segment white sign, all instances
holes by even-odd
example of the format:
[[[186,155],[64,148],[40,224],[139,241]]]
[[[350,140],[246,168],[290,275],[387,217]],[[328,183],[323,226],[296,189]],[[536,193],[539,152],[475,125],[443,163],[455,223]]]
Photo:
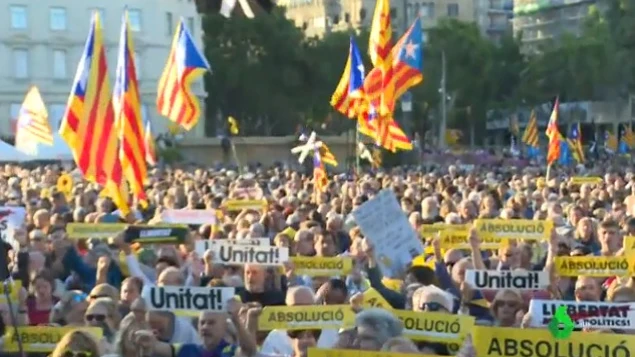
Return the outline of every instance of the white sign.
[[[559,306],[565,306],[568,314],[578,328],[618,329],[629,330],[635,330],[635,303],[620,303],[563,301],[553,300],[542,300],[536,299],[530,301],[529,310],[528,312],[531,316],[531,327],[540,327],[547,326],[554,316]]]
[[[424,250],[422,243],[417,233],[410,224],[394,194],[391,190],[382,190],[379,194],[356,209],[352,212],[355,220],[366,238],[374,245],[375,256],[384,276],[391,278],[399,278],[415,257],[423,254]]]
[[[200,256],[204,255],[205,252],[210,249],[215,245],[222,244],[227,244],[243,246],[257,246],[266,247],[271,245],[269,238],[248,238],[246,239],[233,240],[225,239],[199,240],[195,241],[195,248],[197,253]]]
[[[144,286],[142,292],[142,297],[145,301],[150,311],[166,311],[173,312],[178,315],[195,316],[204,311],[225,311],[228,300],[232,299],[235,295],[235,288],[186,287],[180,286]]]
[[[289,251],[287,247],[264,246],[243,245],[229,244],[224,242],[217,244],[212,244],[211,248],[214,262],[219,264],[240,265],[248,264],[259,265],[265,265],[272,266],[281,265],[289,261]]]
[[[546,289],[550,283],[549,273],[544,271],[536,271],[516,270],[512,271],[480,270],[471,270],[466,270],[465,277],[465,282],[475,289],[490,289],[494,290],[505,289],[528,290],[537,290]]]
[[[163,223],[178,224],[182,224],[203,225],[208,224],[213,225],[216,221],[216,210],[201,210],[179,209],[165,209],[161,214],[161,220]]]
[[[0,239],[8,243],[13,247],[15,251],[19,251],[19,243],[14,238],[14,233],[16,229],[22,227],[24,224],[26,216],[26,210],[24,207],[2,206],[0,209]]]

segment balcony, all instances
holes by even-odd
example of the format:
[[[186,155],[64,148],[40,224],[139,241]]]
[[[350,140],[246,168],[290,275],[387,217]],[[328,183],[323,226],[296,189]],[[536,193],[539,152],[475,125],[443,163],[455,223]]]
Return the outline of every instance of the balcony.
[[[505,13],[512,12],[513,10],[513,1],[507,0],[489,0],[489,4],[488,9],[489,12],[498,13]]]

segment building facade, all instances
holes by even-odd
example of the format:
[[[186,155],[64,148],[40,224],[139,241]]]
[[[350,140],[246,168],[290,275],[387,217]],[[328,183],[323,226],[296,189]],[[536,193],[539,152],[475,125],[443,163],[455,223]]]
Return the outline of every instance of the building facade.
[[[567,33],[578,35],[582,28],[582,24],[589,13],[590,6],[595,4],[596,0],[572,0],[568,1],[558,0],[545,1],[527,0],[514,0],[514,9],[513,30],[515,35],[521,37],[522,48],[524,52],[538,52],[542,46],[553,40],[557,40],[562,34]]]
[[[0,106],[0,135],[11,135],[23,99],[29,87],[38,86],[49,111],[49,121],[54,132],[58,129],[63,115],[78,63],[86,41],[92,12],[98,11],[102,20],[104,41],[107,53],[111,85],[114,81],[121,21],[124,7],[128,6],[130,27],[134,34],[136,62],[142,100],[142,116],[151,120],[155,134],[167,131],[169,121],[156,112],[156,100],[157,84],[167,59],[175,29],[182,16],[200,45],[202,34],[200,21],[193,0],[93,0],[85,2],[70,0],[11,0],[0,7]],[[202,80],[193,85],[193,89],[200,98],[206,97]],[[198,125],[187,135],[204,136],[203,125]]]

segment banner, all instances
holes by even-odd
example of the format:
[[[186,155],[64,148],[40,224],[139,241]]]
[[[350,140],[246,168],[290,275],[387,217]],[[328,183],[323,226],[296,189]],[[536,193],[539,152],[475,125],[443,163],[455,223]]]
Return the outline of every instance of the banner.
[[[124,232],[124,240],[128,243],[151,244],[180,244],[184,243],[186,238],[189,233],[189,228],[183,227],[167,227],[140,225],[129,225]]]
[[[26,210],[24,207],[4,206],[0,206],[0,240],[4,241],[10,244],[16,252],[20,249],[19,244],[14,238],[14,233],[15,229],[24,226],[26,215]]]
[[[212,246],[219,244],[223,244],[245,246],[271,246],[271,242],[269,238],[248,238],[239,240],[233,239],[222,239],[200,240],[195,241],[195,249],[198,255],[202,256],[207,250],[212,249]]]
[[[468,250],[471,249],[468,239],[469,230],[457,229],[447,229],[440,232],[440,245],[442,249],[464,249]],[[499,238],[486,238],[481,240],[481,249],[497,249],[504,245],[506,240]]]
[[[576,325],[576,328],[591,328],[610,329],[635,330],[635,303],[584,302],[544,300],[535,299],[530,301],[529,310],[531,317],[531,326],[536,327],[542,327],[547,326],[554,316],[559,306],[565,306],[568,314]]]
[[[234,211],[251,210],[259,210],[266,209],[268,205],[267,199],[259,199],[257,200],[228,200],[224,205],[225,209],[230,212]]]
[[[258,246],[246,246],[223,243],[213,244],[210,249],[212,251],[214,262],[220,264],[229,264],[242,265],[247,264],[272,266],[281,265],[289,261],[289,249],[286,247],[280,247],[270,246],[266,247]]]
[[[570,179],[570,183],[575,185],[590,184],[599,184],[603,182],[603,179],[600,177],[585,177],[575,176],[577,177],[573,177]]]
[[[633,264],[632,259],[628,259],[622,256],[618,257],[583,256],[579,257],[562,256],[555,258],[555,263],[556,273],[562,277],[576,277],[582,275],[594,277],[601,277],[622,276],[629,275],[633,270]]]
[[[470,333],[474,325],[475,321],[474,317],[466,315],[456,315],[432,312],[420,312],[401,310],[393,310],[393,313],[404,323],[404,336],[415,341],[423,341],[453,343],[461,343],[468,333]]]
[[[623,247],[626,254],[627,254],[635,252],[635,236],[625,236],[624,238]]]
[[[311,257],[295,256],[290,258],[290,260],[293,264],[296,275],[300,276],[304,275],[312,277],[345,276],[348,275],[352,269],[352,259],[349,257]]]
[[[213,225],[216,221],[216,210],[172,209],[167,209],[162,211],[160,216],[162,222],[176,224],[207,225],[205,224]]]
[[[371,287],[362,293],[363,297],[362,308],[375,308],[392,309],[392,306],[388,302],[378,291]]]
[[[484,327],[476,326],[474,330],[473,339],[477,357],[565,357],[581,356],[588,357],[629,357],[631,352],[635,349],[635,338],[629,335],[617,334],[573,332],[571,336],[565,339],[555,339],[549,331],[544,329],[526,329],[491,327]]]
[[[64,335],[69,332],[79,330],[90,334],[98,341],[103,338],[103,333],[101,328],[95,327],[61,327],[39,326],[30,326],[26,327],[22,326],[17,328],[24,352],[31,353],[49,353],[53,351]],[[12,353],[20,352],[19,347],[18,340],[15,329],[11,327],[6,329],[6,333],[4,337],[4,345],[2,351]]]
[[[549,237],[553,228],[553,221],[549,220],[542,220],[516,219],[512,220],[498,219],[479,219],[475,221],[476,228],[481,239],[493,239],[497,238],[504,239],[535,240],[541,240]]]
[[[337,349],[321,349],[312,347],[308,349],[308,357],[411,357],[416,356],[410,353],[401,353],[382,351],[349,350]],[[432,355],[416,354],[417,357],[442,357],[437,355]]]
[[[17,304],[19,297],[19,292],[22,288],[22,284],[21,280],[11,280],[9,284],[9,297],[13,304]],[[2,304],[7,303],[7,299],[4,282],[0,281],[0,303]]]
[[[258,320],[258,327],[260,331],[268,331],[276,329],[289,330],[324,329],[338,329],[354,325],[355,314],[349,305],[309,305],[307,306],[265,306]]]
[[[144,286],[141,295],[145,301],[150,311],[169,311],[181,316],[197,316],[203,311],[226,311],[226,302],[235,296],[235,288],[231,287],[216,288],[206,287],[152,286]]]
[[[420,231],[421,237],[426,238],[432,238],[438,233],[448,230],[468,231],[470,227],[469,225],[454,225],[442,223],[437,223],[433,224],[425,224],[420,227]]]
[[[517,270],[511,271],[505,270],[501,271],[493,270],[476,270],[468,269],[465,274],[465,281],[473,288],[477,290],[484,289],[498,290],[503,289],[530,290],[539,290],[546,289],[550,284],[550,280],[549,273],[545,271],[535,271]]]
[[[68,223],[66,226],[66,232],[69,239],[84,239],[88,238],[99,239],[107,239],[113,237],[126,229],[130,225],[122,223]],[[184,225],[178,224],[163,224],[161,225],[136,225],[136,227],[161,228],[186,227]]]

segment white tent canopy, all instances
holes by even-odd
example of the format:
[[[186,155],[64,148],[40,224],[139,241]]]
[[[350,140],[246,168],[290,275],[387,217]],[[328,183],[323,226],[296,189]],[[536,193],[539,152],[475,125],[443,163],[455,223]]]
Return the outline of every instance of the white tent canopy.
[[[47,145],[40,143],[35,143],[33,147],[29,145],[25,145],[20,151],[24,153],[24,155],[28,156],[30,161],[72,161],[73,157],[70,149],[66,143],[57,132],[53,132],[53,137],[54,141],[52,146]]]
[[[0,162],[22,162],[34,160],[27,155],[19,151],[11,145],[1,140],[0,141]]]

